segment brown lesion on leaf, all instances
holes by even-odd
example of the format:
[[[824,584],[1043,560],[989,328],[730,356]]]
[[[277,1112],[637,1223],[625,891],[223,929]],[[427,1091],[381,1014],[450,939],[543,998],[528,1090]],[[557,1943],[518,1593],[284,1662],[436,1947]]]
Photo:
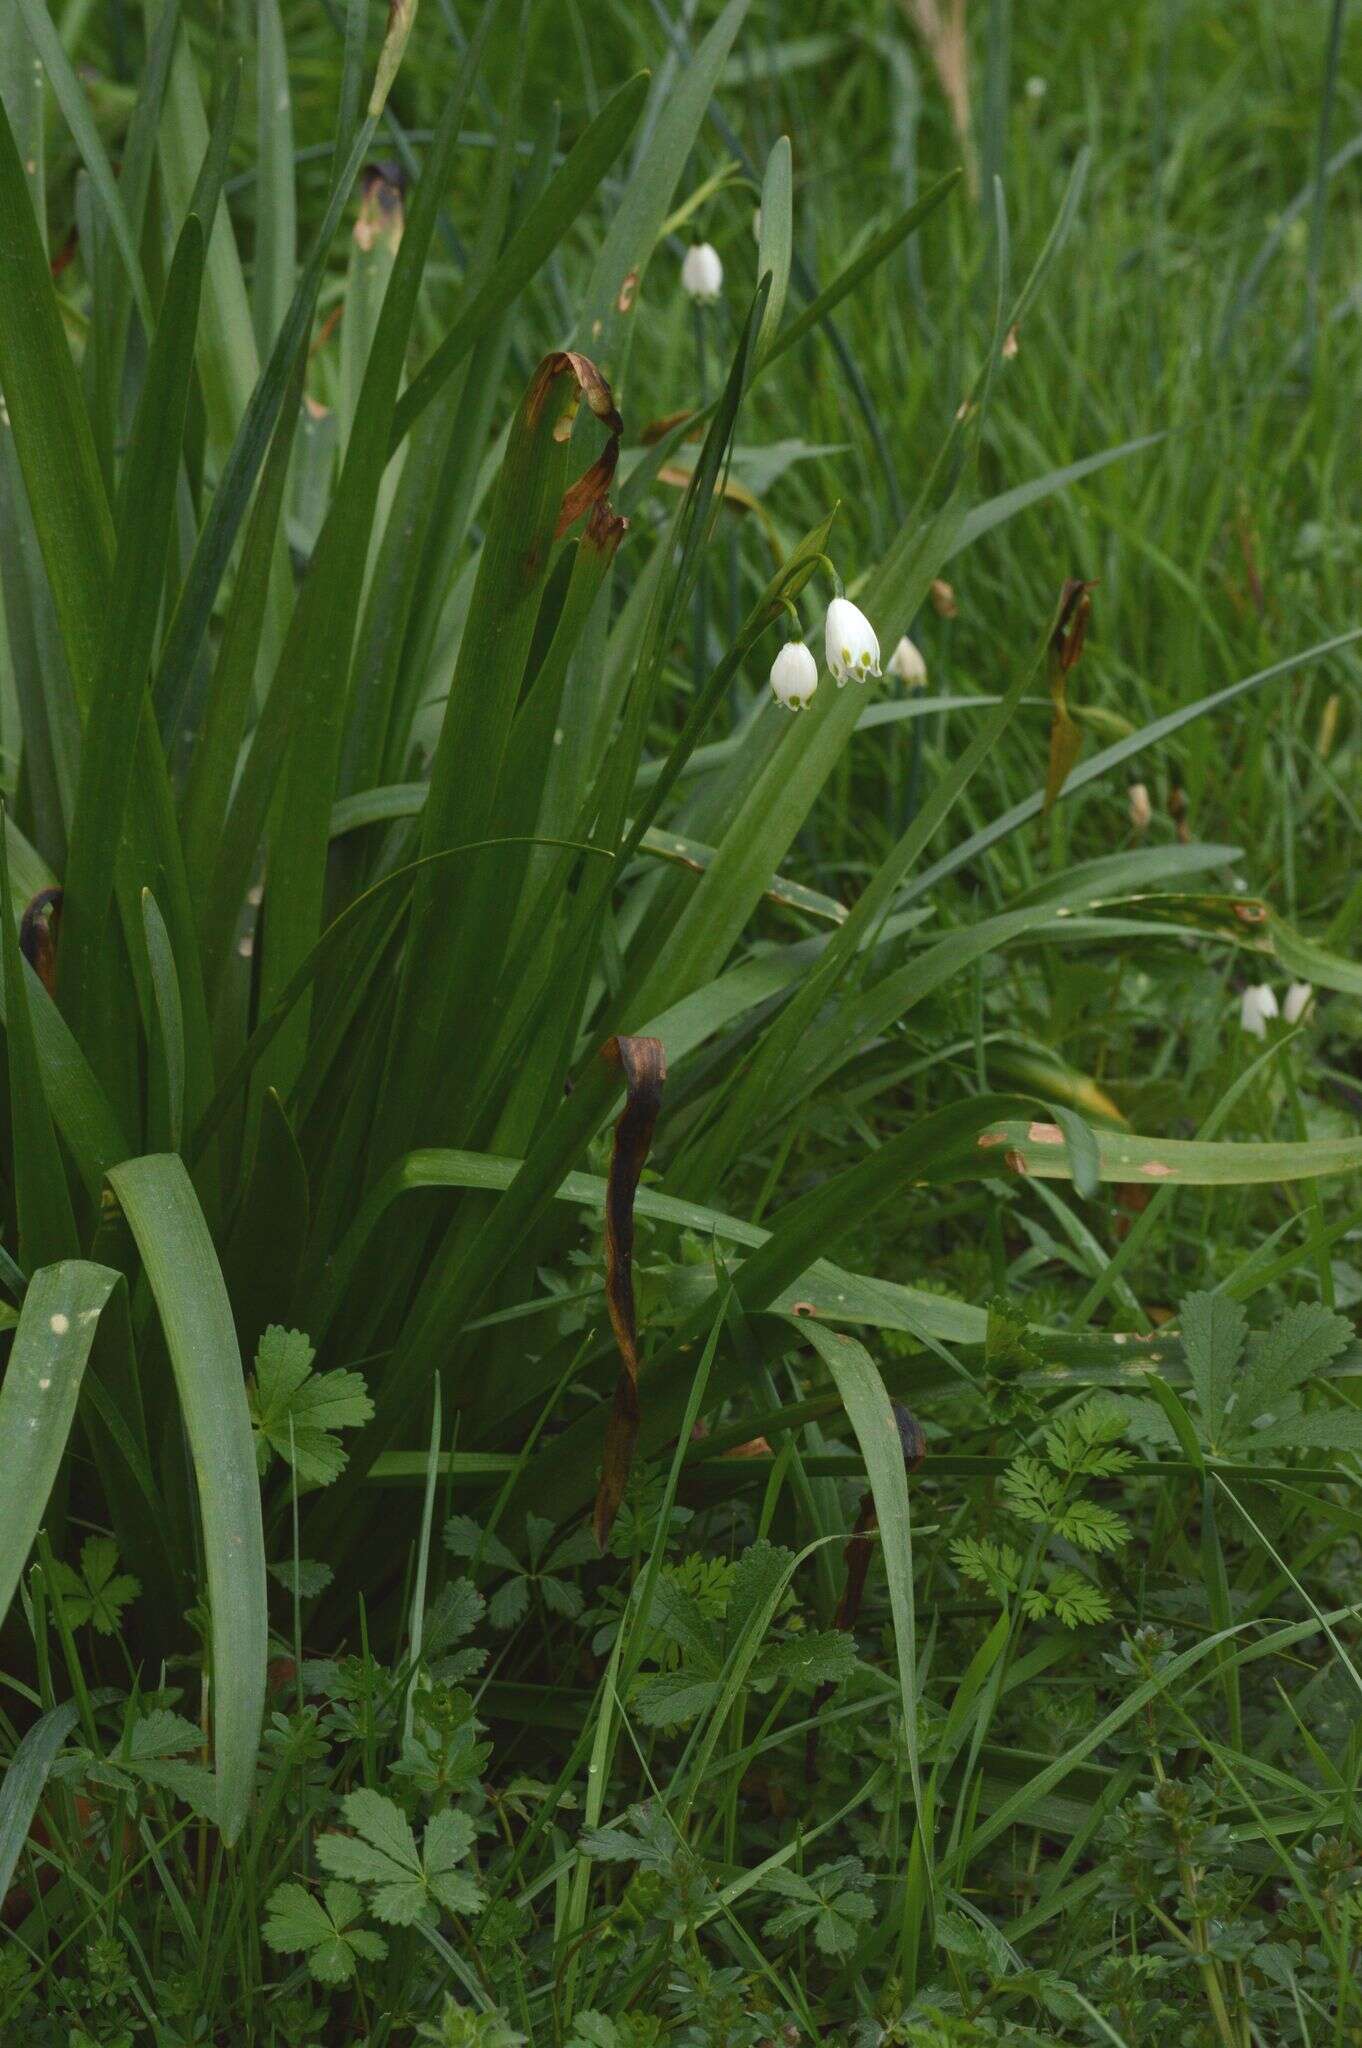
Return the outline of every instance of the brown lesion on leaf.
[[[1141,1171],[1147,1178],[1160,1178],[1171,1177],[1175,1170],[1170,1164],[1157,1160],[1151,1160],[1142,1164]]]
[[[992,1130],[981,1133],[977,1140],[978,1149],[988,1149],[1008,1143],[1006,1132],[999,1130]]]
[[[1063,1145],[1063,1133],[1059,1126],[1049,1122],[1033,1121],[1028,1127],[1028,1138],[1034,1143],[1051,1146]]]
[[[638,268],[630,268],[623,281],[616,302],[617,312],[621,315],[627,315],[631,310],[636,300],[639,278]]]
[[[1023,1153],[1019,1150],[1014,1148],[1009,1150],[1004,1156],[1004,1165],[1011,1172],[1019,1176],[1026,1176],[1029,1172],[1028,1163]]]
[[[792,1304],[791,1313],[796,1316],[803,1317],[814,1317],[819,1313],[815,1304],[810,1301],[799,1301]]]
[[[616,1124],[606,1192],[605,1219],[606,1303],[622,1364],[606,1433],[601,1477],[592,1524],[600,1547],[604,1549],[627,1484],[641,1422],[637,1320],[632,1271],[635,1197],[654,1134],[666,1076],[666,1055],[661,1039],[621,1035],[606,1042],[601,1057],[622,1070],[627,1090],[625,1106]]]
[[[62,888],[55,886],[40,891],[27,906],[21,918],[19,937],[20,949],[50,997],[54,996],[56,987],[56,954],[63,899]]]

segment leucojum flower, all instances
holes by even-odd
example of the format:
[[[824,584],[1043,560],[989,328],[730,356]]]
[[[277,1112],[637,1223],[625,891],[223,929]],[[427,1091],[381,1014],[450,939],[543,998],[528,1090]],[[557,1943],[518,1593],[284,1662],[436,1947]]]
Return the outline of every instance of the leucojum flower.
[[[801,711],[811,702],[818,685],[818,667],[812,652],[801,642],[793,641],[784,645],[775,656],[770,673],[770,684],[777,702],[791,711]]]
[[[881,675],[879,643],[870,622],[855,604],[843,597],[836,597],[829,605],[826,617],[825,648],[827,665],[840,687],[849,679],[860,681]]]
[[[1292,982],[1289,987],[1282,1008],[1283,1018],[1288,1025],[1295,1025],[1305,1014],[1312,1002],[1314,993],[1312,984],[1304,982]]]
[[[909,688],[922,687],[928,681],[928,672],[925,660],[920,650],[908,636],[904,635],[900,638],[888,663],[889,671],[896,676]]]
[[[1266,1039],[1268,1022],[1279,1015],[1279,1007],[1276,995],[1269,984],[1249,985],[1243,992],[1240,1009],[1241,1028],[1247,1033],[1261,1039]]]
[[[681,270],[681,281],[684,289],[696,303],[702,305],[716,302],[720,296],[723,282],[723,266],[717,252],[710,243],[700,243],[691,246],[684,257]]]

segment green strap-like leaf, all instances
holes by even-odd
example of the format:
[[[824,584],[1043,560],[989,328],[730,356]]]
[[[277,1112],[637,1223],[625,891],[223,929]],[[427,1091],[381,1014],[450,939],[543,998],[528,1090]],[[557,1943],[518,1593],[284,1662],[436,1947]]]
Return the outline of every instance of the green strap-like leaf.
[[[0,1782],[0,1901],[6,1897],[21,1855],[29,1839],[34,1816],[46,1785],[52,1765],[79,1718],[75,1702],[66,1702],[41,1716],[27,1731],[15,1751]]]
[[[27,966],[19,945],[8,860],[0,860],[0,945],[3,955],[3,992],[9,1069],[11,1134],[20,1262],[31,1271],[56,1259],[72,1257],[80,1249],[64,1164],[53,1127],[30,1012],[26,982]]]
[[[229,1845],[240,1835],[251,1795],[264,1700],[267,1639],[266,1578],[260,1495],[244,1379],[231,1308],[211,1237],[184,1164],[176,1155],[153,1155],[125,1162],[108,1176],[134,1237],[160,1317],[178,1390],[198,1488],[212,1620],[212,1721],[222,1832]]]
[[[113,549],[112,523],[87,415],[63,329],[44,247],[35,221],[27,183],[4,108],[0,105],[0,322],[0,379],[30,506],[78,696],[85,696],[99,659]]]
[[[79,1261],[63,1261],[35,1272],[28,1286],[0,1392],[0,1621],[4,1618],[40,1525],[62,1460],[99,1317],[121,1276],[108,1268]]]
[[[1149,1137],[1121,1131],[1096,1131],[1099,1177],[1102,1181],[1155,1187],[1257,1185],[1315,1179],[1362,1171],[1362,1139],[1325,1139],[1271,1143],[1210,1142]],[[1070,1179],[1072,1168],[1060,1127],[1040,1120],[1029,1122],[997,1122],[977,1138],[973,1159],[955,1161],[948,1178],[969,1178],[1005,1172],[1051,1179]]]
[[[66,868],[59,972],[62,1006],[78,1036],[94,1001],[96,957],[101,947],[114,883],[113,851],[121,840],[159,611],[193,358],[203,266],[204,240],[199,221],[191,215],[179,238],[148,363],[120,497],[120,530],[104,647],[86,723],[79,787]]]

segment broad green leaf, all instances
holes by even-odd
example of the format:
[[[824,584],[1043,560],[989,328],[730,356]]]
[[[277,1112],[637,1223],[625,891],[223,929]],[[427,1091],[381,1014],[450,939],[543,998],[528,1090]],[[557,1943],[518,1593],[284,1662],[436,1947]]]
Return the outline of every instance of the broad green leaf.
[[[917,1733],[918,1665],[913,1574],[912,1522],[907,1475],[898,1425],[880,1374],[862,1345],[840,1333],[826,1329],[814,1318],[798,1318],[799,1337],[812,1343],[833,1380],[858,1441],[873,1499],[893,1618],[901,1706],[916,1805],[923,1808]]]
[[[56,1259],[72,1257],[80,1250],[66,1171],[54,1130],[30,1009],[27,980],[31,972],[21,953],[12,893],[9,861],[0,861],[0,949],[8,1061],[12,1164],[20,1261],[29,1272]]]
[[[143,923],[155,1006],[154,1026],[149,1032],[149,1139],[161,1148],[176,1152],[180,1149],[184,1126],[185,1060],[183,1013],[173,951],[165,922],[149,889],[142,896]]]
[[[792,189],[792,157],[789,137],[781,136],[770,150],[762,182],[758,247],[758,276],[770,273],[771,285],[757,341],[758,357],[769,348],[778,332],[787,294],[793,246]]]
[[[18,1862],[29,1840],[31,1827],[56,1757],[76,1725],[79,1710],[75,1702],[66,1702],[41,1715],[24,1734],[10,1759],[0,1783],[0,1898],[7,1897]]]
[[[257,62],[257,137],[256,236],[252,282],[252,312],[257,349],[262,360],[267,360],[294,291],[296,260],[296,213],[293,127],[287,47],[279,0],[259,0],[256,22]]]
[[[4,1618],[42,1521],[66,1446],[99,1317],[121,1276],[107,1268],[73,1260],[45,1267],[32,1275],[23,1303],[5,1375],[0,1384],[0,1619]]]
[[[207,1227],[184,1164],[174,1155],[156,1155],[127,1161],[108,1176],[137,1246],[160,1317],[179,1395],[197,1484],[212,1623],[212,1723],[222,1832],[229,1845],[240,1834],[250,1801],[265,1693],[267,1630],[265,1562],[260,1497],[241,1361],[225,1286]]]
[[[1153,1138],[1122,1131],[1096,1132],[1100,1180],[1148,1186],[1236,1186],[1324,1178],[1362,1170],[1362,1139],[1326,1139],[1283,1143],[1213,1142]],[[1072,1170],[1059,1126],[1036,1122],[998,1122],[980,1135],[972,1160],[957,1159],[949,1169],[950,1177],[972,1178],[999,1173],[1033,1174],[1046,1179],[1069,1179]]]

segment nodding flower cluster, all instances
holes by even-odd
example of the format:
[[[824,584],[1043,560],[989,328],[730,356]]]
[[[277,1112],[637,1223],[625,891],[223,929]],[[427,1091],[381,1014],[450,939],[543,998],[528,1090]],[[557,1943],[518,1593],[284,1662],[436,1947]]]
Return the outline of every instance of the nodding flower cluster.
[[[866,616],[852,601],[840,596],[831,600],[825,617],[824,662],[840,688],[849,680],[862,681],[882,675],[879,640]],[[785,644],[775,657],[770,674],[771,687],[777,702],[792,711],[806,709],[818,687],[819,671],[815,657],[808,647],[797,641]],[[926,679],[926,668],[919,651],[904,637],[890,661],[890,670],[913,687]]]
[[[1266,1039],[1269,1021],[1281,1016],[1289,1027],[1299,1022],[1311,1005],[1314,992],[1311,983],[1292,982],[1280,1007],[1274,989],[1267,983],[1250,985],[1243,991],[1240,1003],[1240,1023],[1243,1032],[1260,1039]]]

